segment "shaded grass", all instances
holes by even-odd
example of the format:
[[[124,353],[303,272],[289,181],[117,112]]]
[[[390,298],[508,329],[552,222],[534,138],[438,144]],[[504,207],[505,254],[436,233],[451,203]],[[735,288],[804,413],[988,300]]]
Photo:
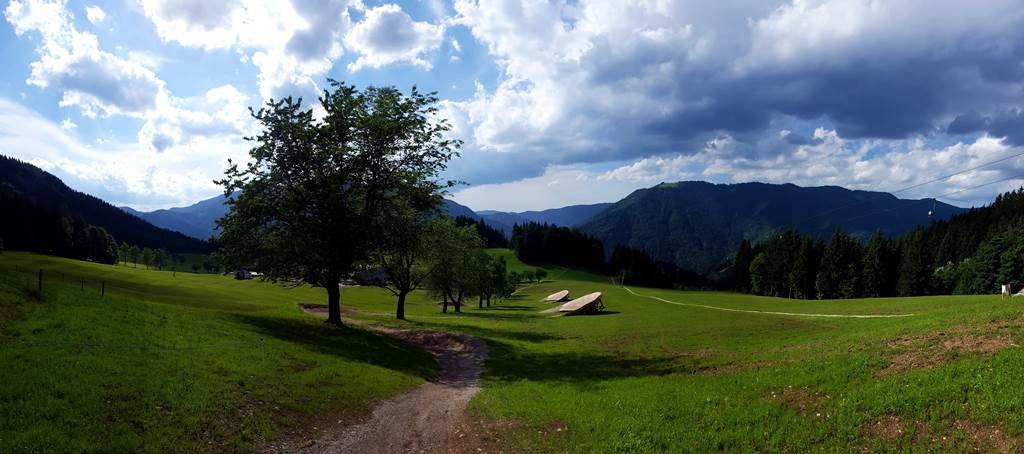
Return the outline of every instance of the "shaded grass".
[[[437,371],[431,356],[380,335],[354,328],[334,329],[299,313],[291,301],[316,298],[321,292],[308,289],[286,289],[252,281],[241,282],[215,275],[186,275],[128,269],[6,251],[0,260],[0,384],[0,451],[156,451],[161,452],[248,451],[263,440],[296,430],[305,431],[304,425],[319,418],[344,419],[364,414],[375,400],[391,396],[423,382]],[[108,281],[106,297],[75,284],[46,281],[39,302],[27,297],[26,282],[14,266]]]

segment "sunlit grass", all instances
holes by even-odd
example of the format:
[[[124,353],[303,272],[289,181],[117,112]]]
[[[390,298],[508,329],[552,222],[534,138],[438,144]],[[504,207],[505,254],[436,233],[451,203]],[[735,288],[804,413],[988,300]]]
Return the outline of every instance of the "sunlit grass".
[[[999,430],[1001,446],[1021,447],[1017,437],[1024,432],[1024,393],[1017,384],[1024,371],[1022,302],[993,296],[895,298],[836,301],[800,301],[718,292],[690,292],[635,288],[636,293],[687,303],[748,310],[841,314],[915,314],[901,319],[829,319],[732,312],[673,305],[630,294],[601,275],[549,267],[547,281],[521,288],[512,298],[485,310],[468,301],[462,314],[445,313],[422,291],[411,295],[405,323],[393,320],[394,298],[384,290],[371,287],[345,287],[341,303],[362,320],[393,326],[461,331],[481,337],[491,346],[482,390],[470,405],[477,416],[497,429],[503,446],[512,451],[643,452],[789,450],[995,449],[990,436],[975,438],[964,429]],[[302,288],[288,290],[263,283],[212,276],[148,272],[31,255],[5,254],[0,263],[30,268],[47,267],[108,279],[115,297],[83,296],[77,288],[44,290],[44,303],[28,302],[24,292],[7,285],[2,301],[16,301],[20,320],[4,322],[0,360],[10,381],[0,402],[15,415],[0,426],[0,446],[79,450],[105,446],[99,436],[109,425],[124,449],[189,449],[169,441],[184,435],[194,445],[212,439],[239,448],[290,423],[315,413],[354,414],[366,411],[368,402],[420,383],[432,370],[429,358],[362,331],[330,330],[296,308],[298,303],[324,303],[323,290]],[[188,346],[237,341],[250,347],[216,352],[125,350],[124,354],[89,348],[53,348],[22,342],[17,338]],[[601,290],[607,311],[597,316],[557,317],[540,312],[553,306],[540,299],[563,288],[576,296]],[[1000,348],[983,351],[945,347],[949,339],[998,339]],[[243,413],[254,400],[289,409],[230,419],[218,419]],[[885,372],[898,355],[928,359],[928,365]],[[880,421],[895,421],[905,430],[887,438],[871,431]],[[505,251],[491,252],[505,256],[511,270],[533,269]],[[266,356],[254,347],[260,337],[266,338]],[[220,421],[208,436],[203,427],[211,421]],[[911,340],[894,347],[893,339]],[[33,276],[20,275],[27,286]]]

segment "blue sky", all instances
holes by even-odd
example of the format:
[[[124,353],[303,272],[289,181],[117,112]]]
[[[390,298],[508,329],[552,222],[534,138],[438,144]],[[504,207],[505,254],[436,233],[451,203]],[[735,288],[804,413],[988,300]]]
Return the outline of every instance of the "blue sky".
[[[451,196],[475,209],[523,210],[616,200],[638,188],[675,180],[786,182],[891,191],[1024,151],[1024,10],[1016,0],[969,2],[946,0],[786,0],[528,1],[426,0],[395,3],[345,0],[151,0],[73,1],[16,0],[5,3],[0,28],[0,152],[34,163],[64,179],[69,185],[114,203],[144,209],[186,205],[219,193],[214,183],[229,158],[245,159],[248,146],[241,138],[255,130],[246,110],[271,97],[290,95],[313,99],[329,77],[362,86],[373,84],[438,91],[443,115],[454,125],[452,134],[466,142],[461,158],[451,163],[448,176],[468,182]],[[899,194],[911,198],[929,198],[1024,173],[1022,157]],[[960,206],[983,204],[1024,180],[1013,179],[942,198]]]

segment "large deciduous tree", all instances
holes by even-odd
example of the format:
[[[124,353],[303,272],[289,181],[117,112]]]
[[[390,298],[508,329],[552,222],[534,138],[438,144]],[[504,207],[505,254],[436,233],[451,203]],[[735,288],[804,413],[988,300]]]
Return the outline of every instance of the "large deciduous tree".
[[[328,323],[341,324],[339,281],[352,271],[355,263],[369,259],[381,245],[389,212],[397,207],[426,211],[437,205],[444,190],[452,183],[438,180],[448,161],[456,155],[461,142],[447,138],[448,122],[437,117],[436,96],[418,92],[415,87],[406,95],[393,88],[368,88],[361,91],[352,86],[333,81],[320,100],[323,111],[322,119],[291,98],[270,102],[252,114],[262,127],[244,167],[232,162],[220,183],[228,196],[239,191],[229,203],[230,212],[217,222],[221,229],[219,260],[230,266],[250,266],[262,272],[267,280],[326,288],[328,299]]]

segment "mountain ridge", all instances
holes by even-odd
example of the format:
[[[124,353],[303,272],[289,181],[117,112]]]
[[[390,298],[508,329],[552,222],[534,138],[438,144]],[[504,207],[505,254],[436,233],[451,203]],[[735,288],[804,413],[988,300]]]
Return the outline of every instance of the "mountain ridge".
[[[163,248],[176,252],[208,252],[212,249],[209,243],[168,229],[161,228],[91,195],[76,190],[66,185],[60,178],[33,165],[10,157],[0,155],[0,183],[34,205],[61,212],[67,217],[80,217],[89,224],[102,227],[119,242],[124,242],[141,247]]]
[[[682,268],[703,273],[711,272],[730,257],[741,240],[759,241],[780,230],[793,228],[805,234],[826,238],[838,227],[862,239],[877,230],[890,238],[928,223],[932,219],[946,219],[964,209],[929,199],[914,200],[900,199],[889,193],[846,189],[838,186],[801,187],[794,184],[745,183],[719,184],[696,181],[682,181],[636,190],[580,226],[580,231],[600,238],[609,250],[619,243],[641,249],[656,259],[673,263]],[[928,218],[928,211],[935,211],[935,217]]]

